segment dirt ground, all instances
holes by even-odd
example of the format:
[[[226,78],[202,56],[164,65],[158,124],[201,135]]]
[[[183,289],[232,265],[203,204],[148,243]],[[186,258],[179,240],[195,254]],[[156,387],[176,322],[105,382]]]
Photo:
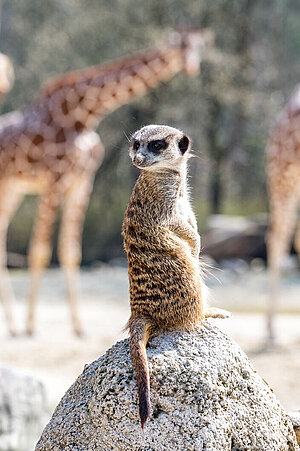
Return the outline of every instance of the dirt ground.
[[[63,275],[58,269],[51,269],[45,274],[38,306],[36,335],[31,338],[24,336],[25,299],[29,284],[28,273],[24,271],[11,271],[12,278],[17,300],[15,308],[19,333],[18,338],[8,338],[3,319],[0,324],[0,363],[10,365],[28,371],[43,381],[46,387],[50,408],[53,409],[64,393],[83,369],[84,365],[98,358],[109,347],[118,340],[127,337],[122,330],[129,316],[128,284],[126,268],[104,266],[100,268],[81,272],[81,314],[85,331],[84,337],[80,339],[72,335],[68,307],[65,299]],[[265,335],[265,319],[263,313],[267,296],[267,275],[263,269],[231,269],[215,272],[208,282],[212,295],[211,304],[229,309],[233,312],[232,318],[225,320],[215,320],[218,326],[238,342],[250,358],[259,374],[268,382],[283,405],[289,411],[300,407],[300,274],[292,274],[285,277],[282,284],[280,310],[276,320],[276,327],[278,335],[278,349],[268,352],[262,351]]]

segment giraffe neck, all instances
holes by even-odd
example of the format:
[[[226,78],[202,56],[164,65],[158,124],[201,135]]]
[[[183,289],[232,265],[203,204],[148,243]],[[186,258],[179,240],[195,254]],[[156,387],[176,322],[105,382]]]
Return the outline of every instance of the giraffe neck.
[[[137,97],[143,94],[148,90],[169,79],[183,68],[183,58],[181,46],[170,45],[164,48],[141,52],[105,65],[97,66],[81,71],[73,72],[59,78],[44,88],[38,100],[47,103],[52,117],[55,122],[61,124],[65,127],[74,127],[79,130],[95,128],[102,117],[113,111]]]

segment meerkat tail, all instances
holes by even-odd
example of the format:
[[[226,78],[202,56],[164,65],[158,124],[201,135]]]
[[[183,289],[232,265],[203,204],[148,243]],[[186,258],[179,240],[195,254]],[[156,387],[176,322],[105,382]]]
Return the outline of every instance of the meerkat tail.
[[[151,408],[150,397],[150,386],[149,371],[146,351],[146,347],[150,334],[150,325],[146,320],[135,318],[130,321],[130,352],[135,371],[138,388],[139,402],[139,412],[142,428],[144,432],[146,422],[150,415]]]

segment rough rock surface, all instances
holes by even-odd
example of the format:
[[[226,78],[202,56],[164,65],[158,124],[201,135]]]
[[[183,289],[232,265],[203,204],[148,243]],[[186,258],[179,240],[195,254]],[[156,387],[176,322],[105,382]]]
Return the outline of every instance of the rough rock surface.
[[[45,429],[36,447],[36,451],[59,450],[69,451],[98,450],[208,450],[218,451],[235,450],[268,451],[299,450],[291,422],[267,384],[257,375],[248,359],[235,342],[208,322],[195,333],[178,332],[166,333],[152,339],[147,349],[151,374],[151,390],[152,414],[144,436],[139,425],[137,402],[137,389],[128,347],[128,340],[120,341],[96,361],[85,367],[84,371],[70,388],[62,399]]]
[[[37,380],[33,377],[21,371],[0,365],[0,451],[31,451],[34,447],[40,435],[46,420],[49,418],[49,412],[46,406],[45,391],[42,383]]]
[[[289,412],[289,416],[292,422],[295,432],[297,439],[299,445],[300,443],[300,410],[295,411]]]

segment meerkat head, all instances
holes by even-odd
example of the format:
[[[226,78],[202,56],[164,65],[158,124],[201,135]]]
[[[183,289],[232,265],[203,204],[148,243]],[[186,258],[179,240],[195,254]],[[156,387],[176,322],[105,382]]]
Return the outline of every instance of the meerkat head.
[[[130,147],[129,154],[134,165],[141,169],[155,171],[161,169],[165,169],[178,170],[186,163],[191,145],[190,139],[179,130],[168,126],[160,125],[149,125],[142,128],[133,134]]]

